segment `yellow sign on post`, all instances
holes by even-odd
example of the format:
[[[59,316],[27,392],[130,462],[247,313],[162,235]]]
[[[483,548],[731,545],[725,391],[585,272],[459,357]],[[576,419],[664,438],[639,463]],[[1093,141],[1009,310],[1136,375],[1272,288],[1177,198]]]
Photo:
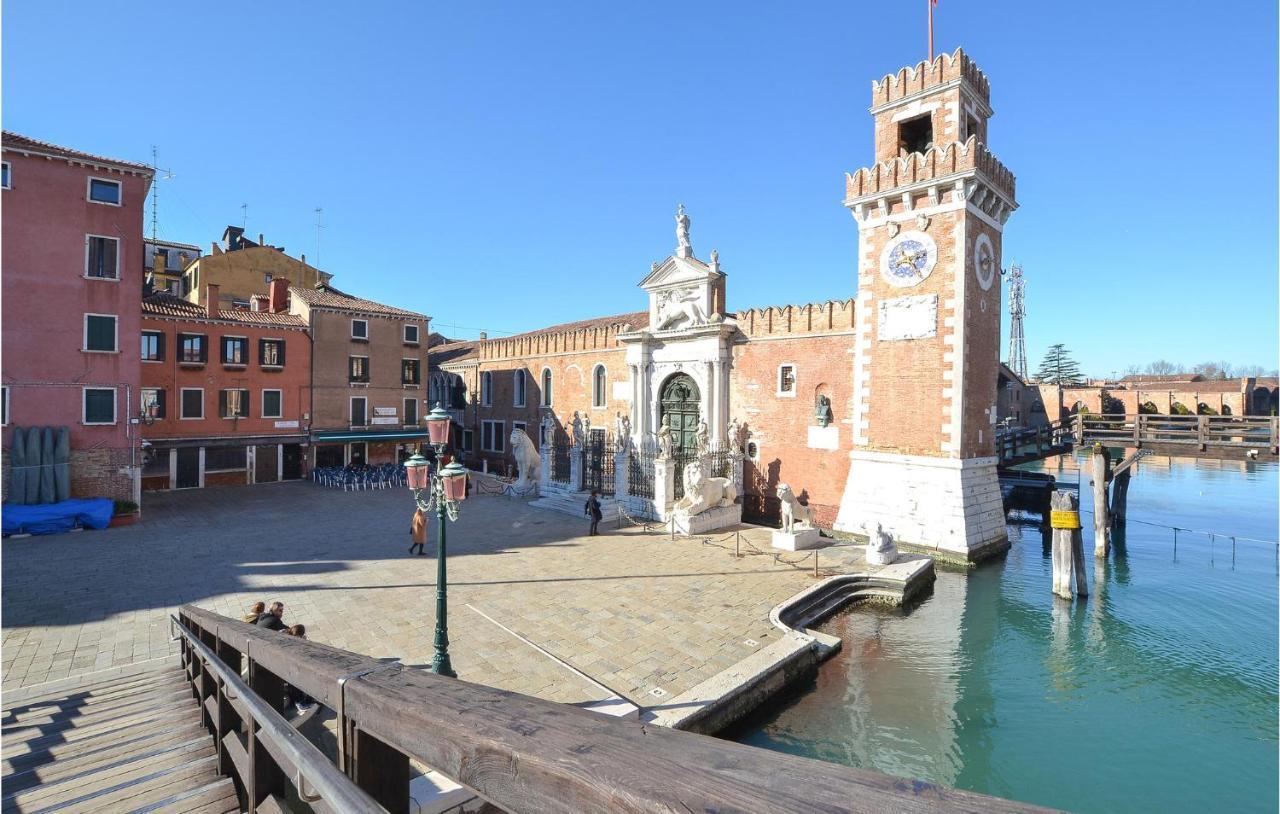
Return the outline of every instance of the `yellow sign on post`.
[[[1081,529],[1079,511],[1070,511],[1052,510],[1050,520],[1051,528],[1058,529]]]

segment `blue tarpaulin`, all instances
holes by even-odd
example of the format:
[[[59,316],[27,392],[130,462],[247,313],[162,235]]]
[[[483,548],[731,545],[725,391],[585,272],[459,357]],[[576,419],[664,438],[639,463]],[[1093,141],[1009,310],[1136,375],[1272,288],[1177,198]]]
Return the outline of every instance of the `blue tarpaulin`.
[[[27,533],[36,535],[59,533],[69,531],[77,525],[92,529],[105,529],[113,516],[114,505],[112,500],[103,498],[72,499],[50,504],[27,505],[5,504],[2,510],[3,534]]]

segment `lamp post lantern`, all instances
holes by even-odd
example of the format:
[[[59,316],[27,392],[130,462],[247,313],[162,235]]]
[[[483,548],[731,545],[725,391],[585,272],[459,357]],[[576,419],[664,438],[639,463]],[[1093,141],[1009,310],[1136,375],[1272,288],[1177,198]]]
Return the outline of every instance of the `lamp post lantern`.
[[[425,512],[435,510],[438,522],[437,578],[436,595],[436,622],[434,638],[434,652],[430,669],[434,673],[455,678],[448,652],[447,613],[446,535],[446,520],[457,521],[457,505],[466,498],[467,469],[455,461],[442,466],[441,462],[448,441],[451,418],[438,403],[426,417],[429,441],[436,451],[436,473],[431,473],[427,460],[420,454],[413,454],[405,464],[407,484],[419,509]]]

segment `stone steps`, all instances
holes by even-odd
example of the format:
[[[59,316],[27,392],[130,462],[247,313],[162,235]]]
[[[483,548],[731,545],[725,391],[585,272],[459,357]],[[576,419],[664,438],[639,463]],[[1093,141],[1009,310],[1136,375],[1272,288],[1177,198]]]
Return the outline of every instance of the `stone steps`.
[[[531,502],[527,505],[585,519],[584,508],[590,492],[552,492]],[[617,502],[610,496],[600,496],[602,515],[606,520],[617,516]]]

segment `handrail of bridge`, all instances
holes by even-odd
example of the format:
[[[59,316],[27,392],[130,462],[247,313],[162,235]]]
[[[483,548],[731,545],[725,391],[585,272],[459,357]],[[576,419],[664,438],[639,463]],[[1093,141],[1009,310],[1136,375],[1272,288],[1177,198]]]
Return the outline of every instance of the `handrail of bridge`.
[[[317,811],[360,814],[384,814],[385,809],[335,767],[322,752],[290,725],[273,705],[253,691],[240,677],[238,665],[229,666],[202,640],[200,628],[189,628],[173,616],[169,617],[180,636],[183,661],[194,695],[201,705],[203,721],[217,742],[219,773],[234,772],[248,799],[247,811],[285,809],[285,782],[290,784],[294,793]],[[284,693],[278,682],[274,689]]]
[[[1209,447],[1265,447],[1274,454],[1280,435],[1280,421],[1276,417],[1252,416],[1175,415],[1151,414],[1080,414],[1075,417],[1077,438],[1083,442],[1104,441],[1139,446],[1145,443],[1194,445],[1203,450]]]
[[[219,726],[228,722],[223,704],[243,704],[252,693],[280,699],[284,681],[338,714],[339,769],[390,812],[408,811],[409,758],[452,778],[498,808],[512,812],[651,811],[713,811],[794,812],[859,810],[932,811],[1044,811],[1033,806],[794,756],[589,711],[408,668],[256,627],[186,604],[179,610],[185,664],[223,662],[222,669],[196,667],[193,682],[207,706],[217,709]],[[254,776],[263,776],[252,796],[278,791],[282,781],[259,762]],[[239,742],[235,730],[221,730],[219,768],[224,767],[228,744]],[[218,675],[239,697],[213,693],[210,675]],[[249,660],[249,688],[235,683],[242,655]],[[304,771],[303,776],[324,798],[325,790]]]

